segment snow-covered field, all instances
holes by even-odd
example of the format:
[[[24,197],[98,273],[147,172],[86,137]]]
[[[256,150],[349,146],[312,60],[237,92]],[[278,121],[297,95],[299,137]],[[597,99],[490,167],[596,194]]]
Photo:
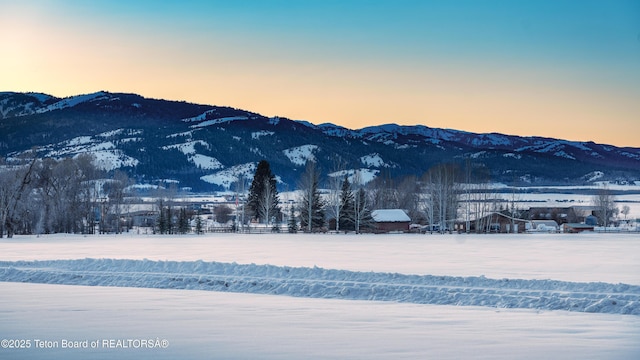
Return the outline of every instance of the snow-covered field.
[[[337,235],[269,234],[261,235],[217,234],[202,236],[158,236],[138,235],[80,236],[62,235],[0,239],[0,338],[8,340],[0,350],[0,358],[270,358],[277,359],[322,358],[451,358],[488,358],[634,359],[640,356],[640,237],[636,234],[433,235]],[[31,348],[15,349],[7,345],[27,345]]]

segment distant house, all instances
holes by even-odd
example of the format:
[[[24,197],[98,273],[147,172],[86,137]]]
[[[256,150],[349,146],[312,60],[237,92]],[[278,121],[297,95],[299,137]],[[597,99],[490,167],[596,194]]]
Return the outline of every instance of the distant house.
[[[536,232],[557,232],[561,229],[560,228],[557,222],[553,220],[531,220],[531,226],[529,230],[527,231]]]
[[[156,223],[158,216],[159,215],[157,211],[147,210],[142,210],[133,212],[129,213],[129,215],[132,219],[133,226],[138,227],[153,227]]]
[[[552,220],[561,225],[567,223],[581,223],[586,221],[584,220],[596,210],[596,208],[592,206],[583,206],[575,205],[568,207],[531,207],[528,211],[528,218],[532,220]]]
[[[374,222],[374,232],[378,233],[399,232],[408,232],[411,220],[407,214],[401,209],[381,209],[372,211],[371,215]]]
[[[509,215],[498,212],[494,212],[479,219],[471,220],[469,223],[469,232],[476,233],[484,233],[488,232],[493,233],[523,233],[531,227],[530,221],[509,216]],[[463,222],[456,223],[456,228],[458,232],[467,232],[465,228],[466,224]],[[478,228],[479,225],[482,228]]]
[[[563,231],[566,233],[578,233],[586,231],[594,231],[594,225],[591,225],[583,223],[567,223],[563,225]]]

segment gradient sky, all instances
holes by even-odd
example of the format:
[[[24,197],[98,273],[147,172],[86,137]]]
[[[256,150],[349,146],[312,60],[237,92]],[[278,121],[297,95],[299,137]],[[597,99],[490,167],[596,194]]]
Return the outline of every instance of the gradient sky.
[[[61,97],[104,90],[135,93],[149,97],[237,107],[270,116],[276,115],[317,123],[330,122],[354,129],[383,123],[414,124],[478,132],[496,132],[526,136],[541,136],[640,147],[640,0],[507,1],[349,0],[267,0],[201,1],[85,0],[31,1],[0,0],[0,91],[36,91]]]

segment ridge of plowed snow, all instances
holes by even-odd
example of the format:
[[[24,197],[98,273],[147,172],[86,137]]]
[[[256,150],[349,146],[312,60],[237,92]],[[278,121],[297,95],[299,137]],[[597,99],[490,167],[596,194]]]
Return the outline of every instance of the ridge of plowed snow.
[[[586,283],[549,280],[493,279],[483,277],[464,277],[368,272],[299,267],[193,261],[161,261],[105,259],[82,259],[78,260],[65,260],[0,262],[0,281],[76,285],[129,287],[221,291],[301,297],[388,301],[428,304],[557,310],[640,315],[640,286],[635,285],[594,282]]]

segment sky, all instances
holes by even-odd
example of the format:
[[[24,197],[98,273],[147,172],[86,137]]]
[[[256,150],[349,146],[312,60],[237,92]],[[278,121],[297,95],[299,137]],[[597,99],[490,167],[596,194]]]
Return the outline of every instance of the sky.
[[[40,92],[62,97],[101,91],[135,93],[148,97],[240,108],[270,116],[280,116],[319,124],[328,122],[354,129],[388,123],[446,128],[473,132],[550,137],[640,148],[640,0],[512,0],[386,0],[224,0],[137,1],[103,0],[30,0],[26,1],[0,0],[0,91]]]

